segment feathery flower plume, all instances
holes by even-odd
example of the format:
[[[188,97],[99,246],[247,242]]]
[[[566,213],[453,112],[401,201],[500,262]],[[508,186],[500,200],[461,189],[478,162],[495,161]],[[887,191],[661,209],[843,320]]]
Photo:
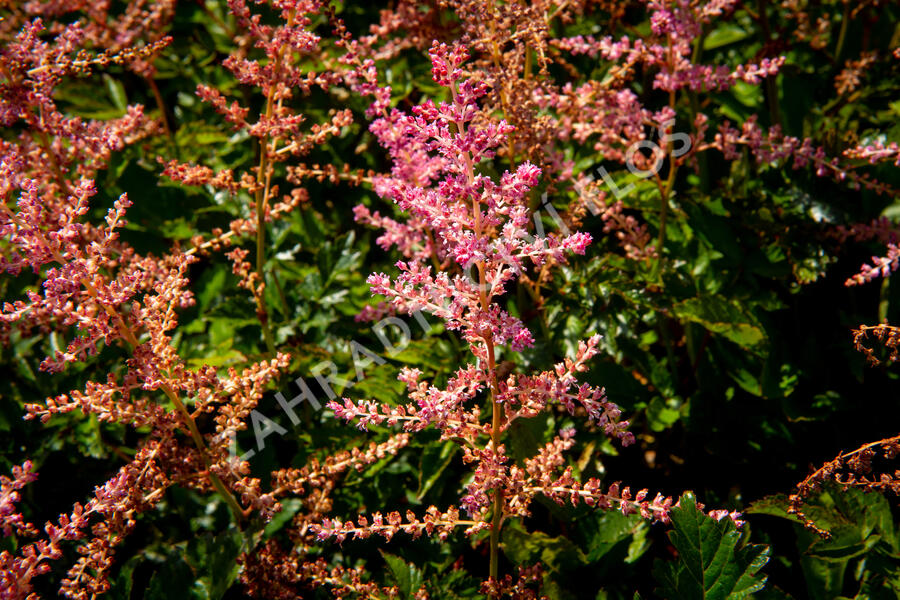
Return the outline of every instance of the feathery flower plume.
[[[391,174],[372,178],[378,195],[395,203],[407,217],[407,223],[381,221],[390,235],[401,227],[424,233],[413,246],[400,245],[405,260],[398,262],[396,275],[377,273],[368,278],[373,293],[383,295],[397,312],[410,314],[421,309],[440,317],[467,341],[474,361],[459,369],[443,388],[422,380],[420,370],[405,368],[398,378],[406,384],[410,402],[394,407],[371,401],[332,401],[329,406],[338,418],[355,421],[360,428],[383,424],[396,425],[411,433],[434,427],[441,431],[441,439],[458,441],[475,473],[460,502],[469,519],[464,519],[453,505],[444,512],[432,506],[423,514],[378,513],[349,522],[330,517],[314,528],[320,538],[364,538],[378,534],[388,539],[401,532],[417,537],[426,533],[443,539],[459,526],[469,534],[490,529],[491,585],[499,585],[497,562],[499,531],[504,518],[527,516],[529,505],[538,494],[563,502],[578,502],[640,514],[664,522],[672,499],[646,500],[646,489],[635,496],[615,485],[604,493],[596,480],[578,484],[570,467],[558,473],[565,463],[562,453],[573,445],[573,431],[566,430],[523,467],[514,463],[502,441],[515,420],[529,418],[555,408],[582,415],[607,435],[627,446],[634,441],[618,408],[605,397],[604,390],[577,383],[576,375],[596,353],[599,335],[579,344],[577,355],[538,375],[502,375],[497,371],[500,352],[519,352],[534,343],[526,324],[503,309],[501,300],[517,277],[552,258],[558,265],[566,262],[568,252],[583,254],[591,239],[587,234],[532,236],[527,229],[529,218],[528,199],[538,181],[541,169],[526,162],[495,180],[478,171],[481,164],[494,157],[513,128],[504,121],[474,122],[487,86],[462,75],[467,55],[466,47],[435,42],[430,49],[433,80],[448,90],[451,100],[436,104],[429,99],[413,108],[410,115],[394,108],[370,126],[394,159]],[[492,407],[488,422],[483,421],[478,399],[484,394],[489,395]],[[372,213],[356,209],[366,222],[380,220]],[[419,148],[415,161],[403,148]]]

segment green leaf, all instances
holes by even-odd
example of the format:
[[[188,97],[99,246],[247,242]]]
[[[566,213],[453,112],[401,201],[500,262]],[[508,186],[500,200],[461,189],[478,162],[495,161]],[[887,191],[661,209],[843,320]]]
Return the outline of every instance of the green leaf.
[[[387,564],[392,578],[395,582],[400,591],[400,598],[410,598],[423,586],[423,578],[421,570],[416,567],[413,563],[407,563],[400,557],[380,551]]]
[[[588,552],[586,560],[594,564],[617,547],[621,547],[626,554],[625,562],[630,563],[634,562],[648,547],[646,540],[646,522],[638,515],[624,515],[618,511],[606,511],[596,518],[596,522],[588,521],[582,526],[590,535],[587,547]]]
[[[687,299],[673,306],[673,310],[678,318],[685,320],[699,323],[712,332],[720,334],[744,348],[755,346],[764,340],[766,336],[760,325],[752,315],[734,304],[718,296],[704,296]]]
[[[678,600],[693,600],[698,599],[719,600],[744,598],[763,588],[766,578],[757,573],[768,561],[770,550],[766,545],[741,545],[741,534],[730,519],[717,520],[698,510],[693,494],[685,493],[671,513],[673,530],[669,534],[669,539],[679,554],[676,560],[667,562],[657,561],[653,569],[655,578],[661,585],[659,591],[663,598]]]
[[[74,429],[75,435],[75,440],[81,452],[86,456],[99,459],[106,458],[108,454],[107,449],[103,441],[99,421],[96,415],[91,414],[79,421]]]
[[[427,493],[435,484],[451,462],[458,449],[456,444],[448,441],[441,445],[433,444],[428,445],[423,449],[419,472],[419,485],[416,495],[417,499],[421,501]]]
[[[757,514],[774,516],[790,520],[801,524],[803,521],[794,515],[787,512],[788,504],[788,499],[786,495],[782,494],[768,496],[751,504],[748,508],[742,511],[747,514]]]
[[[859,546],[872,547],[879,539],[891,546],[895,551],[898,547],[898,541],[891,513],[890,504],[882,494],[865,492],[852,488],[841,490],[838,486],[830,485],[821,493],[805,502],[804,513],[819,526],[831,534],[831,538],[826,540],[815,536],[809,537],[810,544],[800,549],[806,553],[824,558],[856,555],[855,549]],[[801,520],[787,512],[788,500],[786,495],[780,494],[767,497],[752,504],[745,512],[752,514],[764,514],[783,518],[801,524]]]
[[[186,600],[196,598],[192,591],[194,579],[194,575],[190,567],[182,557],[171,556],[161,569],[154,574],[150,581],[144,596],[145,600]]]
[[[560,572],[570,571],[578,567],[588,564],[588,559],[584,554],[571,540],[563,536],[553,537],[541,532],[528,532],[519,522],[512,522],[504,527],[502,534],[502,540],[501,547],[508,558],[515,563],[521,565],[528,565],[540,562],[546,565],[551,571]]]
[[[728,23],[719,26],[703,39],[703,50],[708,51],[741,41],[749,37],[751,33],[737,25]]]
[[[517,461],[523,461],[532,457],[537,453],[544,442],[548,427],[552,427],[544,414],[528,419],[518,419],[511,424],[509,437],[510,453]]]
[[[289,523],[302,506],[302,501],[297,498],[288,498],[281,501],[282,506],[282,510],[275,514],[265,528],[264,533],[264,538],[267,539],[274,535],[288,523]]]
[[[195,293],[198,308],[201,313],[211,306],[212,302],[224,294],[224,289],[227,275],[225,269],[217,269],[206,273],[202,277],[199,282],[198,289]]]
[[[133,573],[138,563],[137,558],[132,558],[123,564],[115,577],[111,579],[111,586],[106,597],[110,600],[128,600],[131,598],[133,583]]]
[[[633,537],[629,545],[627,555],[624,562],[631,564],[635,562],[643,556],[651,546],[651,542],[648,538],[650,527],[646,521],[641,520],[637,527],[632,532]]]
[[[878,565],[877,569],[885,576],[896,566],[896,559],[882,560],[887,556],[896,556],[897,538],[889,503],[882,494],[865,492],[851,488],[844,490],[835,485],[828,485],[823,492],[807,500],[803,510],[817,525],[831,534],[830,538],[824,539],[804,528],[797,517],[787,513],[788,499],[786,495],[769,496],[753,504],[746,512],[753,514],[764,514],[786,519],[795,522],[796,541],[806,585],[807,596],[815,600],[830,600],[841,595],[850,574],[854,571],[853,565],[857,564],[864,578],[873,576],[871,565]],[[880,575],[872,580],[878,588],[883,580]]]
[[[237,558],[241,551],[242,535],[238,530],[225,530],[214,536],[210,533],[194,538],[188,545],[185,558],[192,567],[195,574],[194,583],[203,593],[203,597],[209,600],[216,600],[221,599],[237,577],[239,568]]]
[[[241,534],[237,531],[224,531],[209,540],[208,557],[206,566],[207,574],[201,577],[200,581],[207,591],[210,600],[217,600],[223,597],[238,575],[239,567],[237,563],[237,559],[241,549]]]
[[[103,74],[103,78],[110,97],[115,107],[124,113],[127,109],[127,96],[124,87],[121,82],[115,79],[108,74]]]
[[[652,399],[646,410],[648,423],[651,429],[656,432],[660,432],[669,428],[677,422],[681,416],[681,411],[668,405],[658,396]],[[672,399],[670,403],[677,403],[677,400]]]

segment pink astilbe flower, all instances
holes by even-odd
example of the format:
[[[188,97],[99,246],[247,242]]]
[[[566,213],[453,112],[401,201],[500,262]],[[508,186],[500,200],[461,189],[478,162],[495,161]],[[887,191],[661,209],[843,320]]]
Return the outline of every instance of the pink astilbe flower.
[[[882,243],[897,243],[900,239],[900,232],[898,232],[896,224],[891,221],[888,217],[883,216],[874,219],[869,223],[856,223],[848,226],[842,225],[836,226],[832,234],[841,244],[850,239],[857,242],[862,242],[872,240],[876,240]]]
[[[552,41],[553,45],[576,54],[587,54],[611,61],[623,72],[629,72],[640,64],[654,73],[654,87],[673,93],[683,88],[699,91],[726,90],[740,81],[756,85],[765,77],[775,76],[784,63],[784,57],[764,58],[757,64],[712,67],[692,63],[693,44],[703,26],[722,13],[732,11],[735,2],[698,3],[680,0],[674,3],[651,2],[651,36],[635,39],[625,36],[617,40],[609,36],[598,39],[586,35]],[[541,104],[558,112],[561,133],[580,141],[595,139],[594,148],[612,160],[624,161],[626,149],[645,138],[644,125],[648,123],[660,124],[675,116],[673,105],[655,114],[643,107],[634,91],[589,81],[576,88],[569,83],[559,94],[551,93],[540,99]],[[891,188],[826,155],[824,148],[815,146],[811,140],[784,135],[778,126],[764,131],[753,115],[737,129],[725,122],[711,143],[703,140],[708,116],[697,112],[690,150],[672,161],[675,166],[685,163],[698,152],[716,148],[729,160],[738,160],[738,146],[748,147],[756,160],[762,164],[791,159],[793,169],[813,167],[816,175],[847,182],[855,189],[862,187],[881,193],[892,192]],[[893,149],[875,146],[847,150],[847,157],[875,160],[894,156]],[[635,166],[646,171],[648,167],[639,153],[634,155]]]
[[[598,182],[588,181],[588,177],[578,176],[573,181],[574,187],[586,209],[598,215],[604,221],[603,234],[613,234],[619,242],[627,257],[637,261],[647,261],[659,257],[646,224],[640,222],[633,216],[625,213],[625,205],[620,199],[610,203],[606,190],[597,190]]]
[[[280,469],[272,472],[272,490],[259,498],[260,502],[271,504],[273,510],[280,508],[277,500],[289,494],[302,499],[305,508],[293,517],[294,530],[292,538],[296,544],[288,551],[284,550],[273,541],[262,547],[243,553],[238,561],[245,566],[240,576],[248,595],[258,598],[297,598],[299,587],[325,587],[336,597],[365,592],[380,593],[384,591],[374,584],[361,582],[362,570],[326,566],[324,559],[310,556],[308,550],[316,544],[315,528],[332,512],[332,495],[339,487],[342,476],[351,471],[361,471],[376,462],[394,455],[410,443],[409,433],[397,433],[381,444],[371,442],[365,447],[355,447],[348,451],[341,451],[320,461],[313,456],[302,468]]]
[[[114,340],[122,338],[119,310],[139,292],[149,290],[159,279],[161,271],[154,261],[140,261],[136,259],[115,279],[107,279],[100,270],[112,264],[114,251],[119,249],[115,228],[123,226],[124,210],[131,204],[123,194],[106,216],[107,226],[94,229],[90,237],[83,235],[84,229],[78,219],[88,210],[88,200],[96,193],[92,180],[81,180],[69,198],[69,206],[53,216],[40,201],[36,181],[26,181],[15,211],[4,205],[0,206],[0,229],[9,242],[0,258],[0,264],[8,273],[17,274],[26,266],[38,273],[47,264],[42,293],[27,291],[28,301],[5,302],[0,318],[5,323],[26,331],[36,328],[61,330],[73,326],[77,327],[79,334],[69,345],[66,351],[58,351],[42,363],[42,368],[52,372],[62,370],[67,362],[83,360],[85,356],[96,353],[99,341],[109,344]],[[192,304],[192,296],[187,294],[179,299],[181,307]]]
[[[293,600],[299,597],[300,589],[325,588],[336,598],[394,598],[401,594],[397,586],[383,587],[365,579],[366,573],[365,569],[333,565],[323,558],[303,560],[295,550],[285,551],[276,540],[271,539],[255,551],[241,556],[242,569],[240,577],[251,597],[269,600]],[[425,600],[429,598],[423,585],[412,597],[416,600]]]
[[[757,85],[763,78],[776,75],[784,62],[784,57],[764,58],[757,64],[738,65],[734,67],[693,64],[692,57],[694,44],[703,27],[722,14],[731,11],[736,3],[732,0],[708,3],[680,0],[676,2],[649,2],[651,31],[649,36],[637,38],[623,36],[618,39],[608,36],[598,39],[592,36],[581,36],[551,40],[552,46],[576,54],[585,54],[610,61],[616,65],[614,73],[626,74],[641,65],[653,75],[653,87],[672,93],[683,88],[699,91],[726,90],[741,81]],[[624,160],[625,149],[645,138],[644,125],[651,122],[660,124],[676,116],[672,105],[656,114],[644,107],[633,90],[612,85],[607,82],[587,81],[578,87],[568,84],[558,92],[552,92],[538,100],[542,105],[557,110],[561,135],[584,142],[589,136],[598,136],[594,147],[611,160]],[[638,168],[647,168],[637,163]]]
[[[98,2],[94,0],[30,0],[22,3],[20,18],[40,18],[50,21],[63,22],[68,17],[76,17],[75,22],[83,36],[82,45],[97,51],[97,55],[82,53],[72,61],[71,67],[81,70],[114,62],[125,65],[135,73],[149,79],[157,72],[153,63],[153,55],[168,42],[165,37],[166,30],[174,16],[177,0],[131,0],[121,8],[109,2]]]
[[[377,534],[389,541],[398,533],[406,533],[416,539],[424,534],[436,536],[444,542],[456,527],[467,526],[467,533],[473,534],[485,529],[488,525],[482,522],[469,521],[460,519],[459,510],[452,506],[442,513],[436,507],[432,506],[426,510],[422,519],[417,518],[411,510],[406,512],[405,517],[396,511],[383,515],[377,512],[372,514],[371,517],[359,516],[356,521],[350,520],[345,522],[338,519],[326,519],[314,528],[320,540],[332,538],[340,542],[351,536],[355,539],[365,539]]]
[[[18,535],[36,535],[37,531],[31,524],[26,522],[23,517],[15,508],[20,499],[19,490],[37,479],[37,473],[33,471],[33,466],[30,461],[26,461],[20,466],[14,466],[12,470],[12,478],[5,476],[0,476],[0,529],[5,537],[12,536],[14,532]]]
[[[269,3],[282,19],[275,25],[262,24],[261,14],[254,14],[246,0],[228,0],[229,9],[257,54],[245,46],[234,52],[223,63],[241,84],[256,88],[265,100],[264,110],[252,120],[250,108],[227,97],[214,86],[202,84],[197,87],[198,98],[211,105],[235,130],[241,130],[260,141],[261,153],[259,165],[249,172],[236,174],[229,169],[218,172],[202,165],[182,164],[173,160],[165,163],[164,175],[189,186],[210,186],[234,194],[242,189],[254,198],[246,208],[245,215],[231,223],[231,236],[255,235],[264,224],[280,217],[294,209],[307,195],[300,186],[306,178],[358,181],[364,176],[328,167],[297,165],[286,169],[286,180],[295,186],[279,196],[279,188],[274,179],[280,175],[275,169],[290,158],[302,157],[353,122],[350,110],[335,111],[328,122],[309,125],[307,116],[294,111],[290,101],[299,95],[308,94],[315,88],[326,90],[343,80],[342,74],[329,71],[309,72],[302,61],[302,57],[320,53],[322,41],[312,30],[313,18],[325,12],[325,3],[317,1],[273,1]]]
[[[540,587],[543,582],[544,568],[540,563],[528,567],[522,566],[517,567],[517,577],[514,581],[512,575],[506,574],[498,581],[492,580],[482,583],[480,591],[488,597],[504,598],[508,597],[517,600],[537,600],[547,597],[539,593]]]
[[[849,239],[860,242],[874,240],[887,245],[886,253],[883,257],[873,256],[871,265],[865,264],[861,267],[860,271],[845,281],[845,286],[855,286],[870,282],[880,277],[889,277],[900,265],[900,250],[898,244],[900,237],[896,224],[892,223],[887,217],[880,217],[875,219],[870,223],[859,223],[848,226],[837,226],[832,234],[842,243]]]
[[[619,483],[612,483],[605,492],[599,479],[591,478],[582,484],[576,480],[571,465],[558,472],[565,462],[561,453],[574,445],[574,430],[563,430],[555,439],[544,446],[534,458],[527,460],[524,470],[517,468],[512,471],[510,487],[514,492],[507,499],[509,513],[521,516],[530,516],[528,508],[536,494],[548,497],[561,505],[567,503],[577,505],[582,502],[589,506],[605,509],[617,509],[624,514],[639,514],[644,518],[665,522],[669,521],[668,513],[673,504],[673,499],[657,494],[653,500],[648,500],[648,490],[641,490],[633,495],[629,487],[621,488]]]
[[[517,278],[546,263],[564,264],[570,251],[582,255],[591,240],[587,234],[533,236],[526,229],[530,220],[528,200],[539,180],[540,168],[526,162],[495,180],[479,172],[479,164],[492,158],[513,128],[504,121],[475,121],[486,86],[463,77],[466,49],[434,42],[430,50],[433,80],[449,90],[451,101],[437,104],[429,100],[412,108],[411,115],[397,110],[387,112],[371,126],[375,132],[393,132],[383,140],[390,149],[400,138],[425,152],[414,162],[402,152],[392,152],[394,167],[390,174],[374,178],[375,192],[396,204],[407,220],[381,221],[391,237],[384,245],[396,244],[407,259],[397,263],[397,274],[374,273],[368,280],[373,293],[384,295],[395,311],[410,314],[421,309],[442,318],[450,331],[460,331],[476,361],[459,369],[442,388],[423,380],[419,370],[405,367],[398,378],[407,385],[408,402],[397,406],[347,399],[328,403],[339,419],[354,420],[362,430],[374,425],[398,425],[409,433],[437,427],[443,440],[455,440],[463,446],[463,460],[475,471],[459,504],[471,519],[461,519],[455,507],[443,512],[431,506],[422,519],[410,512],[404,520],[400,513],[378,514],[347,522],[331,517],[314,528],[320,539],[366,538],[374,534],[389,538],[402,531],[416,537],[425,533],[445,538],[458,526],[468,533],[491,529],[492,579],[496,578],[497,537],[503,516],[524,516],[534,496],[543,493],[556,500],[564,486],[573,501],[583,496],[613,498],[615,493],[601,494],[594,489],[573,491],[574,479],[530,474],[509,457],[502,438],[515,420],[533,417],[555,405],[570,414],[585,415],[594,426],[625,445],[634,441],[618,408],[606,399],[604,390],[577,383],[576,373],[586,371],[586,362],[596,354],[599,335],[581,343],[575,357],[537,375],[498,375],[497,357],[502,348],[515,353],[534,344],[526,324],[503,309],[500,300]],[[571,443],[553,444],[534,460],[558,467],[565,462],[561,454]],[[642,510],[650,517],[664,520],[668,505],[661,501]],[[491,421],[483,423],[479,398],[486,393],[491,397]],[[616,497],[618,502],[641,512],[642,502]],[[368,209],[356,209],[362,220],[371,223],[376,219]],[[398,238],[409,230],[418,246]]]
[[[505,381],[499,381],[500,398],[510,407],[503,429],[508,428],[516,418],[534,416],[542,412],[550,402],[562,405],[570,414],[576,414],[576,408],[582,408],[590,421],[602,428],[608,436],[619,439],[626,447],[634,442],[634,435],[626,430],[628,423],[620,420],[621,410],[606,398],[605,390],[577,384],[575,373],[587,371],[586,361],[596,355],[600,337],[595,335],[585,341],[580,342],[575,359],[568,359],[555,366],[554,372],[547,371],[534,376],[524,375],[512,375]]]
[[[871,164],[875,164],[879,162],[884,162],[893,161],[894,166],[900,166],[900,144],[893,142],[886,144],[881,139],[866,145],[859,145],[844,151],[844,155],[850,158],[863,159],[867,160]]]
[[[25,404],[26,418],[47,421],[62,413],[76,412],[139,429],[139,452],[89,499],[44,527],[43,534],[20,518],[14,508],[20,486],[32,476],[25,467],[11,483],[3,479],[2,514],[4,531],[37,538],[32,544],[23,539],[16,551],[0,554],[0,598],[25,598],[32,594],[32,579],[49,571],[52,563],[74,548],[80,556],[61,582],[60,594],[78,600],[105,593],[115,551],[135,525],[139,515],[159,504],[172,484],[221,495],[239,521],[254,513],[269,518],[278,505],[249,474],[249,464],[232,459],[230,441],[242,429],[269,382],[289,364],[284,354],[225,375],[208,365],[192,370],[176,352],[172,338],[179,311],[194,304],[186,273],[196,258],[177,247],[164,257],[141,256],[119,238],[131,202],[125,194],[115,201],[103,221],[94,224],[86,219],[97,192],[92,176],[106,166],[113,153],[159,128],[136,106],[112,121],[88,121],[63,114],[53,102],[54,89],[63,76],[148,57],[166,42],[149,46],[149,51],[122,49],[133,31],[123,31],[115,52],[87,53],[80,45],[102,41],[80,22],[50,27],[47,35],[41,20],[23,22],[20,33],[8,35],[9,20],[1,23],[6,42],[0,52],[5,81],[0,92],[0,120],[16,132],[0,143],[0,232],[3,238],[0,265],[6,276],[27,279],[20,298],[6,298],[0,313],[0,335],[5,343],[16,329],[22,334],[52,333],[64,341],[41,362],[41,370],[53,374],[106,348],[125,357],[98,381],[88,381],[80,388]],[[196,417],[211,414],[213,427],[199,428]],[[49,5],[30,4],[28,9],[53,11]]]
[[[848,286],[861,285],[865,283],[870,282],[880,277],[889,277],[900,265],[900,247],[895,243],[889,243],[887,247],[887,254],[882,257],[872,256],[872,265],[864,264],[859,272],[846,280],[845,285]]]
[[[847,94],[855,90],[860,84],[865,70],[875,62],[877,57],[877,52],[872,51],[868,52],[863,52],[858,60],[849,60],[845,62],[845,67],[835,79],[835,88],[839,94]]]
[[[49,561],[60,559],[63,554],[62,542],[79,540],[91,534],[95,536],[81,549],[82,555],[63,581],[61,592],[67,597],[80,599],[105,592],[109,586],[106,577],[114,547],[135,524],[133,517],[138,511],[156,504],[161,497],[160,491],[171,485],[157,469],[160,446],[153,443],[138,452],[134,459],[105,484],[96,488],[92,499],[85,504],[76,503],[71,513],[60,515],[56,523],[47,522],[44,528],[46,538],[19,547],[18,556],[6,551],[0,553],[0,597],[14,599],[31,597],[31,579],[50,571]],[[24,532],[33,537],[38,534],[33,525],[26,524]],[[145,497],[148,490],[155,491]],[[98,522],[94,517],[103,517]]]
[[[511,129],[504,121],[466,128],[478,112],[477,99],[486,93],[485,86],[461,79],[460,67],[466,56],[462,49],[436,45],[432,47],[433,77],[451,90],[453,102],[436,105],[430,101],[414,107],[412,116],[395,111],[383,118],[441,159],[443,164],[419,161],[430,169],[429,173],[395,168],[390,175],[374,179],[375,189],[381,196],[391,200],[434,234],[437,255],[451,257],[459,270],[432,273],[431,267],[422,265],[421,255],[398,265],[403,274],[394,279],[378,273],[368,278],[374,292],[387,296],[398,309],[409,313],[424,308],[446,320],[450,329],[461,329],[476,355],[480,357],[484,332],[489,330],[497,344],[509,344],[517,351],[532,344],[532,337],[520,321],[489,301],[507,291],[504,286],[531,265],[541,265],[549,258],[564,263],[566,250],[582,254],[591,237],[578,233],[561,238],[552,235],[534,239],[526,229],[530,217],[525,196],[536,183],[541,170],[527,162],[502,175],[499,184],[474,171],[479,162],[490,159]],[[383,120],[377,120],[372,129],[381,130]],[[442,176],[436,184],[424,186]],[[475,267],[481,282],[475,281]]]
[[[624,57],[628,65],[642,63],[656,71],[653,83],[654,88],[670,91],[687,88],[697,91],[724,90],[734,86],[739,81],[755,84],[765,77],[776,75],[784,62],[783,56],[772,59],[764,58],[757,64],[738,65],[733,68],[722,65],[716,67],[693,64],[691,58],[696,38],[701,35],[702,25],[710,23],[712,19],[732,10],[737,3],[733,0],[725,0],[707,3],[679,0],[675,2],[649,2],[651,34],[649,38],[632,39],[626,36],[616,40],[609,36],[599,39],[589,36],[579,36],[554,40],[552,45],[576,54],[587,54],[593,57],[598,56],[615,61]]]
[[[0,157],[7,163],[23,162],[28,167],[19,171],[21,178],[11,182],[16,187],[21,187],[25,178],[36,179],[42,191],[46,186],[66,188],[71,173],[83,178],[93,178],[97,171],[105,167],[112,153],[140,138],[157,131],[159,124],[144,117],[142,106],[130,106],[120,118],[105,121],[87,120],[62,114],[53,99],[60,77],[73,73],[84,74],[93,63],[85,58],[79,59],[82,44],[89,43],[88,33],[79,21],[56,29],[54,38],[46,39],[44,24],[40,18],[22,22],[18,18],[0,22],[3,27],[22,27],[17,33],[2,31],[3,45],[0,49],[0,69],[4,74],[4,84],[0,90],[0,125],[22,129],[14,144],[7,140],[0,141]],[[99,64],[119,63],[128,65],[133,59],[155,53],[169,42],[169,38],[163,38],[141,50],[120,46],[118,53],[104,54]],[[44,199],[52,204],[50,196]]]
[[[372,212],[362,204],[354,207],[354,221],[379,229],[383,229],[385,233],[378,237],[376,242],[382,249],[389,250],[394,246],[407,258],[423,258],[428,259],[433,256],[437,257],[439,251],[432,242],[428,233],[422,231],[425,226],[422,222],[416,223],[410,218],[411,224],[401,223],[389,217],[383,216],[377,211]]]

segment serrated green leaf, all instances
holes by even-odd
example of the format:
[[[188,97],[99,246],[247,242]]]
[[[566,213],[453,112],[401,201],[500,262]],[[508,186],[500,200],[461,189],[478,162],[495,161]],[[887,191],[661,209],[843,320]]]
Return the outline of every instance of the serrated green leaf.
[[[423,581],[422,572],[413,563],[408,563],[401,558],[397,556],[381,551],[381,553],[387,564],[391,575],[400,592],[400,598],[410,598],[422,587]]]
[[[653,569],[655,578],[660,584],[659,591],[662,597],[671,600],[719,600],[744,598],[763,587],[767,578],[757,573],[768,562],[770,550],[766,545],[740,545],[740,534],[730,519],[717,520],[698,510],[693,494],[685,493],[670,514],[673,528],[668,537],[679,554],[676,560],[667,562],[657,561]]]

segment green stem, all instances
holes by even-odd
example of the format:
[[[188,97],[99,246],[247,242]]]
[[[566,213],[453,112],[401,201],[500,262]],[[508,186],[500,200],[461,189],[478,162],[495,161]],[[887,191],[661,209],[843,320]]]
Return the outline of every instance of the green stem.
[[[776,76],[769,76],[765,78],[766,99],[769,106],[769,110],[772,124],[781,126],[780,109],[778,101],[778,91],[776,83]],[[763,43],[764,47],[769,44],[772,35],[766,9],[766,0],[757,0],[757,5],[758,15],[763,32]]]
[[[265,224],[264,219],[265,207],[261,201],[257,201],[257,228],[256,251],[256,272],[260,283],[264,283],[265,245]],[[268,354],[273,357],[275,353],[274,339],[271,330],[268,312],[264,297],[264,288],[257,296],[257,315],[261,325]]]
[[[666,156],[669,167],[669,173],[664,188],[660,188],[661,199],[660,222],[657,246],[656,250],[658,255],[653,271],[652,278],[658,281],[661,276],[664,246],[666,233],[666,223],[668,211],[669,198],[677,170],[673,154],[673,145],[670,141],[666,146]],[[668,46],[667,61],[670,69],[673,73],[675,69],[675,60],[673,55],[671,34],[667,34]],[[676,106],[676,95],[675,90],[669,90],[669,106],[674,114]]]
[[[658,237],[656,250],[658,255],[652,278],[657,281],[661,276],[662,266],[662,262],[664,258],[663,250],[666,236],[666,227],[669,204],[669,199],[674,182],[678,167],[675,165],[670,152],[669,155],[669,174],[664,186],[660,189],[661,199],[660,221]]]
[[[211,482],[216,490],[225,500],[231,511],[235,515],[238,528],[245,515],[240,505],[218,476],[211,471],[211,465],[208,458],[208,450],[194,420],[179,397],[168,385],[164,383],[163,390],[176,407],[188,426],[191,437],[202,458]]]
[[[842,21],[834,56],[835,63],[839,65],[840,61],[840,58],[846,38],[850,19],[850,3],[845,1],[845,8],[842,17]]]

